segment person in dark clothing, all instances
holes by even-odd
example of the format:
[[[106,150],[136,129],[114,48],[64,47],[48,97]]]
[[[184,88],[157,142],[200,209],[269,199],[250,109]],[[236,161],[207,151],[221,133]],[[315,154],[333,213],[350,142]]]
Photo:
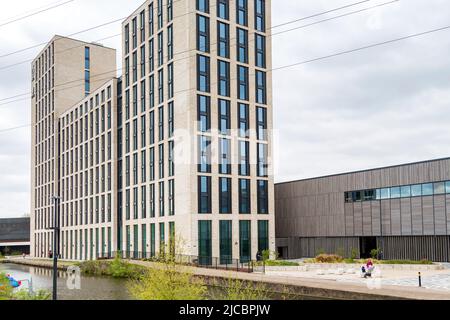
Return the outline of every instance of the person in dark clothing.
[[[257,261],[261,261],[262,259],[262,255],[260,251],[258,251],[256,255],[256,259]]]

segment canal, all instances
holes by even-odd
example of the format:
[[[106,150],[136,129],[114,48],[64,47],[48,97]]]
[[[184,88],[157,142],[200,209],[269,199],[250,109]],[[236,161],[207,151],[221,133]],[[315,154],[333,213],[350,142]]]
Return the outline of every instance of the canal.
[[[58,298],[61,300],[126,300],[131,299],[126,288],[126,280],[106,277],[81,276],[81,288],[71,290],[67,285],[68,276],[66,272],[60,271],[58,277]],[[52,270],[50,269],[12,264],[0,264],[0,271],[10,275],[18,280],[32,280],[32,286],[35,291],[41,289],[52,291]],[[28,281],[25,281],[21,288],[28,288]]]
[[[63,271],[59,271],[58,276],[58,300],[128,300],[132,299],[127,289],[127,280],[108,277],[91,276],[81,275],[80,289],[69,289],[67,272]],[[0,263],[0,272],[10,275],[17,280],[29,280],[23,282],[21,288],[28,289],[28,281],[32,280],[32,286],[33,290],[45,289],[51,292],[52,288],[52,269],[5,263]],[[320,298],[290,293],[286,294],[276,293],[268,293],[267,298],[270,300],[306,300],[327,299],[322,297]],[[209,287],[208,294],[210,300],[219,300],[223,292],[223,288],[217,287]]]

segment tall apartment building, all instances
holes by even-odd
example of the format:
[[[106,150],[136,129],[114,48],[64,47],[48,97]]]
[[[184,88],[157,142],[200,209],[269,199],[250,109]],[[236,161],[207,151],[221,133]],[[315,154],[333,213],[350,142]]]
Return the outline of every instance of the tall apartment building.
[[[50,179],[62,197],[60,218],[62,223],[61,246],[63,259],[92,259],[119,250],[132,257],[147,257],[159,254],[175,236],[180,240],[182,253],[202,257],[203,262],[208,263],[210,257],[219,257],[221,263],[230,263],[231,259],[238,259],[244,262],[255,258],[258,251],[275,250],[274,195],[272,167],[272,143],[271,10],[271,0],[152,0],[144,3],[123,22],[122,78],[117,82],[112,75],[87,93],[81,88],[74,100],[56,102],[61,108],[55,118],[61,128],[55,146],[59,145],[60,173]],[[39,230],[36,243],[37,253],[49,251],[52,241],[49,231]],[[104,108],[111,106],[112,125],[97,131]],[[72,54],[81,61],[59,61],[60,69],[73,62],[84,73],[84,55]],[[46,206],[49,221],[51,216],[51,203],[47,201]],[[32,211],[39,217],[41,206]],[[58,162],[58,156],[53,155],[52,161]],[[108,157],[101,158],[107,148]]]
[[[220,257],[222,264],[231,259],[245,261],[255,258],[257,252],[274,247],[274,228],[273,179],[268,166],[271,155],[272,102],[271,75],[268,71],[271,67],[270,1],[258,0],[254,1],[196,0],[172,1],[155,0],[147,1],[123,22],[123,109],[119,129],[119,182],[119,209],[123,214],[122,250],[134,255],[153,255],[163,250],[172,236],[181,239],[184,254],[206,257]]]
[[[31,107],[32,115],[31,186],[31,255],[38,257],[47,256],[48,251],[52,250],[53,231],[49,229],[53,226],[54,208],[52,201],[53,196],[61,195],[65,187],[59,184],[60,138],[60,119],[61,115],[91,92],[116,75],[116,53],[114,49],[106,48],[99,45],[80,41],[59,36],[55,36],[39,54],[32,64],[32,103]]]

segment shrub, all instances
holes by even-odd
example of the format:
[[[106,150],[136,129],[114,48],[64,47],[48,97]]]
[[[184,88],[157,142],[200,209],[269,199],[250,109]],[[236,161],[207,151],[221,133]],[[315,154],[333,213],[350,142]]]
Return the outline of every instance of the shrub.
[[[335,254],[321,254],[317,256],[316,255],[315,261],[321,263],[338,263],[343,261],[344,260],[343,257]]]
[[[381,252],[381,249],[379,248],[375,249],[372,249],[370,252],[370,256],[371,254],[372,259],[377,259],[379,256]]]
[[[12,297],[12,300],[50,300],[51,296],[50,292],[46,290],[39,290],[35,292],[29,292],[28,289],[23,289],[14,293]]]
[[[268,266],[298,266],[299,264],[295,262],[288,261],[282,260],[267,260],[266,262],[265,260],[265,265]]]
[[[85,261],[79,264],[81,270],[84,274],[100,276],[111,276],[117,278],[137,278],[144,273],[145,268],[137,265],[132,264],[123,260],[117,255],[113,261]]]
[[[351,249],[351,254],[350,258],[353,260],[357,259],[357,258],[359,254],[359,253],[358,249],[354,248]]]
[[[224,289],[214,300],[228,300],[232,301],[243,300],[249,301],[262,300],[268,300],[268,289],[266,284],[260,282],[256,283],[249,282],[230,278],[225,281],[224,285]]]

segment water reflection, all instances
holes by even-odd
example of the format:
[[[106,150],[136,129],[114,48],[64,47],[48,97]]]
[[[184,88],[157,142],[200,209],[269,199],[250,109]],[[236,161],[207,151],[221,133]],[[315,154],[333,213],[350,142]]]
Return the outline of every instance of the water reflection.
[[[126,281],[121,279],[116,279],[112,278],[83,276],[81,278],[81,290],[70,290],[67,286],[67,281],[68,277],[66,272],[59,271],[58,278],[58,298],[61,300],[126,300],[131,299],[126,289]],[[32,280],[33,290],[44,289],[52,291],[52,270],[50,269],[10,264],[0,264],[0,272],[9,273],[13,277],[18,280]],[[21,288],[28,288],[28,281],[25,281]]]

